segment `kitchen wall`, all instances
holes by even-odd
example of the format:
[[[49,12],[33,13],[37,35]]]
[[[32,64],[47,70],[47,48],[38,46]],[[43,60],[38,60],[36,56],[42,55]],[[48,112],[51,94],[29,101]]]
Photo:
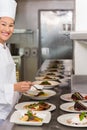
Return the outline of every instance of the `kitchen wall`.
[[[15,29],[19,29],[20,32],[18,32],[14,33],[10,40],[9,39],[8,43],[15,43],[18,48],[20,48],[24,49],[24,55],[22,57],[22,69],[23,75],[22,80],[31,80],[33,81],[38,68],[38,44],[39,46],[38,41],[39,41],[38,36],[38,10],[43,10],[63,9],[74,9],[74,0],[17,0],[18,4],[16,20],[15,25]],[[24,29],[28,30],[25,32],[22,30]]]

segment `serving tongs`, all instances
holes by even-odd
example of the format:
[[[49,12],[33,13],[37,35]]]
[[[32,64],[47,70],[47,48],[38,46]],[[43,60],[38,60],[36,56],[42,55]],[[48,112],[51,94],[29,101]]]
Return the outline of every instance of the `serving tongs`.
[[[37,93],[33,95],[35,96],[39,96],[44,93],[43,91],[43,87],[45,86],[39,85],[33,85],[33,86],[37,91]]]
[[[36,90],[41,92],[43,89],[41,88],[37,88],[34,84],[33,86]]]
[[[29,94],[33,96],[38,96],[42,94],[43,92],[44,94],[43,90],[44,86],[40,85],[34,85],[30,88],[32,89],[28,91]]]

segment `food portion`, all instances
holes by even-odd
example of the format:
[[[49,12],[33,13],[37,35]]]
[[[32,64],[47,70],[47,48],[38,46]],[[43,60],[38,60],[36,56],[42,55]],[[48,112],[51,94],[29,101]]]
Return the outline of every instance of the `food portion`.
[[[49,72],[45,75],[52,76],[56,76],[56,74],[52,72]]]
[[[65,78],[64,77],[64,75],[60,75],[56,76],[59,77],[61,79]]]
[[[82,103],[78,101],[76,101],[74,105],[74,109],[78,111],[85,110],[87,110],[87,106],[86,106]]]
[[[47,79],[51,80],[52,78],[50,76],[46,76],[42,79]]]
[[[32,96],[38,97],[41,96],[48,96],[48,94],[42,91],[39,91],[38,94]]]
[[[83,112],[79,114],[79,118],[81,122],[85,117],[87,120],[87,113],[85,112]]]
[[[51,85],[51,83],[47,81],[43,81],[38,85]]]
[[[49,108],[52,106],[47,103],[43,101],[39,101],[38,103],[29,104],[24,106],[25,109],[29,109],[37,111],[40,111],[49,109]]]
[[[76,115],[72,118],[71,119],[67,119],[67,123],[69,124],[76,125],[80,126],[78,125],[87,125],[87,113],[86,112],[82,112],[82,113]]]
[[[84,97],[78,92],[76,92],[72,94],[71,97],[73,100],[84,100]]]
[[[35,115],[37,114],[30,111],[26,111],[28,112],[24,114],[20,119],[21,121],[25,121],[30,122],[28,121],[38,122],[42,122],[43,120],[43,119],[38,117],[38,116]]]

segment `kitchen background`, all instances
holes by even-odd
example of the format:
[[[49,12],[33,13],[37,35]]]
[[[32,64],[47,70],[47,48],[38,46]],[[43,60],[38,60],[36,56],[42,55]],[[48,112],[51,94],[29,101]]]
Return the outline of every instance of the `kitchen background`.
[[[17,64],[17,70],[20,72],[17,72],[18,78],[18,80],[29,80],[33,81],[35,76],[38,69],[46,58],[50,58],[67,59],[72,59],[73,57],[73,48],[72,41],[69,36],[71,30],[73,30],[74,24],[74,18],[73,13],[74,15],[74,0],[17,0],[18,6],[17,10],[17,14],[15,24],[15,30],[13,35],[9,41],[8,40],[8,45],[11,50],[14,59]],[[46,17],[49,16],[48,18]],[[48,19],[47,21],[45,20]]]

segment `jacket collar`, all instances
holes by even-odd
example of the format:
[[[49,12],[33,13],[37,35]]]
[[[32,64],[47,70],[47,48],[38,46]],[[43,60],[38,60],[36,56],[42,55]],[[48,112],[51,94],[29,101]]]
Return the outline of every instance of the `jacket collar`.
[[[3,43],[0,43],[0,47],[6,49],[6,43],[2,44]]]

